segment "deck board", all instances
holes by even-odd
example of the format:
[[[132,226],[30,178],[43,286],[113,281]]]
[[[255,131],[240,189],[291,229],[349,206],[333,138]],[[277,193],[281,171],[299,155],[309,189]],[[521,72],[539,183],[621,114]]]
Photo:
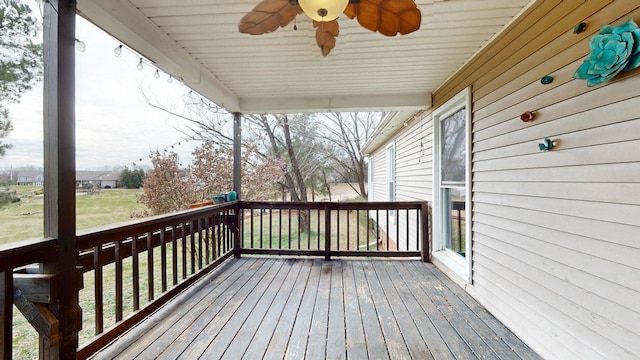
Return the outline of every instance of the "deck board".
[[[246,257],[230,260],[185,293],[96,355],[98,359],[130,359],[134,358],[185,359],[284,359],[385,359],[534,359],[541,359],[480,305],[432,265],[412,260],[352,260],[338,259],[328,262],[316,259],[290,259],[266,257]]]

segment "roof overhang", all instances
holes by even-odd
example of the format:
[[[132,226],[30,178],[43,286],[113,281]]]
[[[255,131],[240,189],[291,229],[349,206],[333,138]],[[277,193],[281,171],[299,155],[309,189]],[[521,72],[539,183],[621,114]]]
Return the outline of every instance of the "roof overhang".
[[[133,50],[148,58],[153,64],[210,100],[231,112],[252,113],[276,113],[342,111],[417,112],[429,108],[432,93],[521,11],[530,0],[487,0],[482,2],[462,0],[415,0],[422,14],[422,28],[405,36],[389,37],[363,29],[354,18],[339,17],[340,33],[335,47],[325,59],[315,43],[315,31],[306,15],[296,17],[297,32],[290,24],[271,33],[255,36],[238,33],[239,19],[258,4],[260,0],[197,0],[177,3],[173,0],[84,0],[77,3],[79,13]]]

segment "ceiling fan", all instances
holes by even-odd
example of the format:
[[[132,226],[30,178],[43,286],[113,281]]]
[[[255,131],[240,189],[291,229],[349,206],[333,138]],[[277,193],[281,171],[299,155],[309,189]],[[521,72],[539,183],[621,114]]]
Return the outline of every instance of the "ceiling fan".
[[[316,29],[316,41],[321,50],[323,56],[327,56],[336,44],[336,38],[339,34],[339,27],[337,19],[342,12],[350,19],[356,18],[361,26],[371,31],[380,33],[387,36],[404,35],[420,29],[421,13],[414,0],[264,0],[243,16],[239,25],[239,32],[254,35],[258,35],[272,32],[289,24],[299,14],[306,13],[313,21],[313,25]]]

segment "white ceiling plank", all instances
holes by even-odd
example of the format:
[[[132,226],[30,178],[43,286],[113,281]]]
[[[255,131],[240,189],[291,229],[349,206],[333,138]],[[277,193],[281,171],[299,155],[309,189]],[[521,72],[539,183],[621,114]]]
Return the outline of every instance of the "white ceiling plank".
[[[238,21],[262,0],[100,0],[84,0],[77,3],[81,13],[123,43],[147,57],[158,67],[177,78],[183,77],[186,84],[211,101],[233,111],[259,113],[270,112],[290,112],[347,109],[362,111],[375,109],[416,111],[430,106],[430,94],[454,73],[533,0],[414,0],[422,13],[422,28],[406,36],[387,37],[362,28],[357,21],[342,15],[338,20],[340,31],[335,47],[326,58],[321,55],[315,39],[315,30],[305,14],[296,17],[298,30],[294,32],[292,23],[271,33],[255,36],[238,33]]]

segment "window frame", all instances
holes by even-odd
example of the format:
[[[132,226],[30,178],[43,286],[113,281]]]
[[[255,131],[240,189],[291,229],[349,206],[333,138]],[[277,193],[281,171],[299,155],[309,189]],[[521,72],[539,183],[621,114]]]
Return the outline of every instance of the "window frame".
[[[432,113],[433,131],[433,207],[433,245],[432,254],[433,258],[459,276],[465,282],[472,283],[472,247],[471,226],[472,222],[471,199],[471,122],[471,88],[469,87],[461,91]],[[446,241],[443,237],[444,231],[444,216],[443,212],[446,207],[443,203],[442,188],[450,188],[452,184],[443,184],[441,180],[441,119],[444,119],[463,108],[467,108],[465,123],[466,138],[465,145],[466,149],[465,174],[465,240],[465,258],[446,247]]]

